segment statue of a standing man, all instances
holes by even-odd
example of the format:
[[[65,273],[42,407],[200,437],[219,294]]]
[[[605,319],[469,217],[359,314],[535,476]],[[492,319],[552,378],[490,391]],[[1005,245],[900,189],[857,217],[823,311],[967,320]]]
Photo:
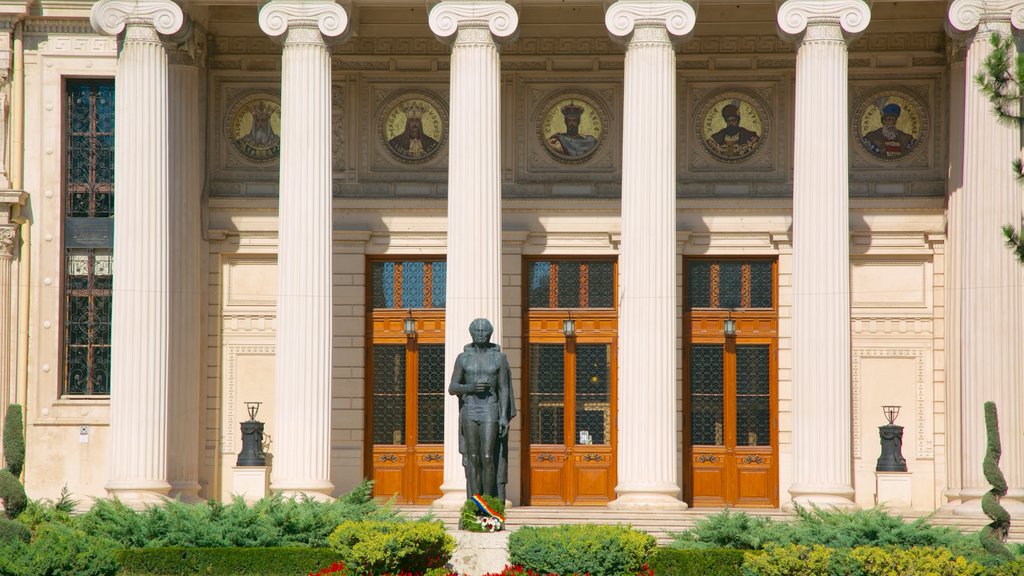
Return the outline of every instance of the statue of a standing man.
[[[456,359],[448,393],[459,397],[459,447],[466,473],[468,498],[475,494],[487,494],[504,500],[508,473],[508,440],[509,422],[516,415],[508,361],[498,345],[490,342],[494,326],[486,319],[478,318],[468,327],[473,340]]]

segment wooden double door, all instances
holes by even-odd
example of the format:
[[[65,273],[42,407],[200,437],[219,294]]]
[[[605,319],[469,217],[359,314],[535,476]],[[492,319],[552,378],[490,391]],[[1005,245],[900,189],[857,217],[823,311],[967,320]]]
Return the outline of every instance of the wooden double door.
[[[777,388],[777,321],[774,261],[727,261],[693,261],[688,268],[689,305],[684,314],[684,469],[684,496],[694,507],[778,507]],[[726,334],[726,323],[731,320],[734,324],[734,334]]]
[[[576,335],[567,337],[562,332],[564,312],[532,316],[530,339],[525,352],[526,422],[524,429],[524,498],[529,505],[602,505],[613,499],[616,480],[616,343],[614,335],[614,318],[582,313],[575,316]]]

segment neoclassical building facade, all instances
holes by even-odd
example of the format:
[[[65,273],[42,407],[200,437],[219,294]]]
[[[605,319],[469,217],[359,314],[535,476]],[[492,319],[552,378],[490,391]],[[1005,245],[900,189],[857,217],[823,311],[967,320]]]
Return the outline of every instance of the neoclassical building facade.
[[[0,9],[0,405],[24,405],[28,456],[24,479],[31,498],[55,498],[65,486],[79,498],[114,496],[134,503],[283,493],[333,497],[372,477],[377,494],[408,503],[460,506],[465,496],[455,397],[446,394],[448,380],[473,318],[488,317],[510,362],[517,413],[509,434],[508,497],[512,504],[680,510],[690,507],[784,508],[792,502],[979,514],[985,437],[982,403],[998,404],[1010,509],[1024,511],[1024,270],[1003,245],[1000,226],[1021,222],[1023,196],[1010,167],[1021,151],[1020,131],[999,123],[976,83],[994,33],[1010,35],[1024,27],[1024,2],[1017,0],[910,1],[868,4],[862,0],[709,1],[445,0],[441,2],[282,0],[251,4],[234,0],[2,0]],[[885,408],[901,427],[905,470],[876,471]],[[262,420],[268,467],[236,466],[244,420]]]

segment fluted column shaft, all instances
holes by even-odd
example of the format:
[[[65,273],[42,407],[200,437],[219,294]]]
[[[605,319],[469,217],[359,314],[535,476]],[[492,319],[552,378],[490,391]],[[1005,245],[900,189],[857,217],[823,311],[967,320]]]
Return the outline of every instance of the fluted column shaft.
[[[93,28],[109,34],[124,33],[116,70],[115,123],[117,127],[117,144],[115,152],[115,188],[118,197],[114,233],[114,250],[117,272],[113,278],[111,338],[110,473],[106,488],[110,494],[132,503],[153,502],[170,490],[167,478],[167,411],[169,340],[169,264],[171,247],[169,229],[168,58],[158,32],[169,34],[179,30],[184,18],[179,6],[166,0],[134,2],[102,0],[92,7]]]
[[[445,349],[445,379],[450,380],[456,358],[470,338],[468,328],[474,318],[487,318],[494,327],[492,342],[502,344],[501,267],[501,138],[480,138],[480,134],[500,134],[500,65],[495,37],[510,36],[515,30],[517,19],[515,11],[505,2],[450,2],[437,4],[430,12],[430,27],[441,38],[454,37],[450,69],[450,101]],[[458,397],[446,394],[444,414],[445,428],[443,494],[436,505],[444,507],[460,507],[466,498],[466,480],[458,439]]]
[[[613,36],[628,36],[624,74],[621,245],[619,269],[619,309],[617,498],[609,506],[619,508],[686,508],[679,498],[676,422],[677,391],[676,200],[676,85],[675,52],[668,32],[681,35],[689,32],[693,25],[693,9],[683,2],[644,3],[619,1],[606,13],[606,23]]]
[[[304,3],[275,0],[264,6],[260,13],[260,26],[272,36],[287,31],[282,57],[277,330],[275,405],[276,415],[271,490],[288,494],[301,493],[320,498],[330,496],[334,489],[330,479],[332,328],[332,242],[331,81],[330,55],[323,36],[340,34],[347,25],[347,17],[341,7],[332,3]]]
[[[853,506],[851,420],[848,157],[849,127],[848,117],[847,42],[842,32],[862,32],[870,16],[866,5],[858,0],[827,1],[789,0],[779,8],[778,21],[783,32],[800,35],[796,66],[793,205],[793,440],[794,484],[788,489],[794,501],[803,504]]]
[[[169,311],[170,346],[168,372],[168,412],[170,425],[168,439],[168,480],[171,486],[171,495],[185,501],[198,501],[199,430],[202,422],[199,408],[200,351],[201,341],[200,303],[202,263],[201,250],[200,202],[203,180],[199,101],[199,75],[194,56],[185,49],[171,51],[169,71],[169,166],[170,207],[169,212],[170,259],[169,274],[171,285]]]
[[[15,225],[0,225],[0,427],[6,417],[6,410],[11,401],[12,381],[11,361],[13,328],[11,311],[13,302],[12,277],[12,267],[18,239],[17,229]],[[7,207],[0,204],[0,209],[7,213]],[[0,214],[0,220],[6,220],[6,214]],[[0,453],[2,453],[2,440],[0,440]]]
[[[963,179],[962,198],[952,207],[963,212],[953,217],[960,226],[959,286],[960,290],[960,359],[962,434],[962,503],[956,510],[957,514],[980,515],[980,496],[990,488],[981,468],[986,444],[983,403],[994,400],[998,408],[1002,450],[1000,465],[1009,486],[1008,507],[1016,515],[1024,512],[1024,455],[1022,415],[1022,387],[1024,383],[1021,355],[1024,344],[1024,310],[1022,302],[1022,269],[1004,243],[1000,227],[1006,224],[1020,225],[1022,210],[1021,187],[1015,182],[1011,163],[1021,155],[1019,129],[999,123],[989,101],[973,81],[984,69],[984,61],[991,52],[990,37],[995,32],[1007,38],[1015,28],[1024,28],[1024,1],[958,0],[950,6],[949,19],[955,29],[975,32],[968,42],[965,64]]]

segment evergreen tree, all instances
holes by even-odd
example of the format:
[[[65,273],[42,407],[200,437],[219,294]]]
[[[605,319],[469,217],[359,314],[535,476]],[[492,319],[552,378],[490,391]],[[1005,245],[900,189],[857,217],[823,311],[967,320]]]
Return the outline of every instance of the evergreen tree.
[[[989,99],[998,118],[1002,121],[1013,126],[1024,127],[1024,118],[1019,105],[1023,95],[1021,83],[1024,79],[1024,55],[1019,54],[1013,59],[1013,38],[994,33],[990,40],[994,50],[986,59],[984,72],[978,74],[975,80],[983,92]],[[1021,263],[1024,264],[1024,220],[1020,230],[1015,229],[1013,225],[1006,225],[1002,228],[1007,244]],[[1012,166],[1018,182],[1024,183],[1024,168],[1019,158]]]

